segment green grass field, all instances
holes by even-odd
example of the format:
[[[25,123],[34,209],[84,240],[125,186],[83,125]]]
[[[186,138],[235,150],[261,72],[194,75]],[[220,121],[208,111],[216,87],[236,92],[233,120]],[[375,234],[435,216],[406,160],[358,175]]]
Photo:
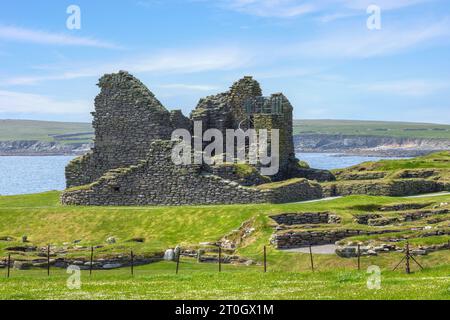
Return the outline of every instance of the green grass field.
[[[313,134],[341,135],[372,136],[401,137],[416,138],[439,139],[450,139],[450,125],[443,125],[423,123],[392,122],[378,121],[334,120],[294,120],[294,134],[308,133]]]
[[[328,134],[333,135],[337,134],[367,136],[407,137],[412,138],[434,138],[450,139],[450,125],[425,124],[417,123],[363,121],[344,120],[294,120],[294,134],[306,133],[319,134]],[[63,143],[83,143],[91,141],[94,136],[91,134],[85,134],[93,131],[91,124],[85,123],[50,122],[42,121],[15,120],[0,120],[0,141],[30,140],[47,141],[59,141]],[[55,139],[52,135],[56,135]],[[63,135],[71,135],[66,137]]]
[[[106,299],[110,300],[125,299],[163,299],[167,300],[178,299],[208,300],[215,299],[250,300],[271,299],[349,299],[410,299],[414,300],[425,299],[437,299],[446,300],[450,299],[450,287],[449,266],[425,270],[408,275],[399,272],[381,271],[381,285],[379,290],[368,289],[367,284],[371,275],[364,270],[358,271],[347,269],[335,269],[331,271],[318,271],[313,273],[309,271],[287,272],[271,270],[267,273],[248,267],[230,267],[225,266],[222,273],[218,273],[216,265],[201,265],[188,261],[180,263],[180,272],[176,276],[174,263],[163,262],[136,268],[134,277],[130,275],[130,270],[126,269],[111,271],[96,271],[91,278],[86,270],[81,273],[81,288],[72,290],[67,288],[67,281],[70,276],[65,270],[51,270],[51,276],[47,277],[46,270],[14,271],[10,279],[0,278],[0,299]]]
[[[70,143],[72,142],[83,143],[91,141],[93,136],[84,134],[93,132],[91,124],[87,123],[54,122],[48,121],[18,120],[0,120],[0,141],[19,141],[23,140],[42,141],[52,142],[57,140],[63,143]],[[54,135],[71,135],[73,134],[80,134],[69,137],[69,139],[80,139],[78,140],[68,140],[64,137],[54,139]]]
[[[330,201],[298,204],[285,204],[173,207],[68,207],[59,205],[59,192],[50,192],[42,194],[0,197],[0,238],[13,237],[14,241],[0,241],[0,258],[7,258],[7,246],[20,245],[21,235],[27,235],[31,245],[44,246],[49,243],[58,246],[79,239],[82,246],[103,245],[101,249],[95,250],[96,257],[117,254],[128,254],[132,248],[137,255],[150,255],[181,244],[183,248],[197,248],[200,242],[216,241],[252,218],[255,232],[234,253],[253,260],[258,264],[250,266],[225,265],[222,273],[218,274],[216,264],[198,263],[190,258],[182,258],[179,275],[175,275],[175,263],[163,262],[137,267],[135,277],[131,278],[129,268],[107,271],[95,271],[92,278],[83,270],[81,290],[68,290],[65,285],[69,275],[60,269],[52,269],[52,276],[48,278],[44,269],[37,269],[21,271],[13,269],[10,280],[0,276],[0,299],[274,299],[450,299],[450,252],[438,251],[419,258],[425,270],[414,269],[415,273],[411,275],[390,271],[403,256],[399,253],[383,254],[362,258],[362,271],[356,271],[356,259],[341,258],[335,255],[314,255],[315,272],[311,273],[309,255],[277,250],[270,245],[269,240],[273,232],[273,222],[268,216],[273,213],[292,212],[331,211],[338,213],[347,227],[353,227],[353,214],[362,213],[374,206],[402,203],[419,202],[429,203],[450,202],[450,196],[446,195],[431,198],[409,199],[383,197],[353,196]],[[365,270],[370,265],[380,266],[382,273],[382,286],[380,290],[369,290],[366,285],[369,275]],[[261,264],[264,246],[268,246],[268,273],[264,275]],[[71,252],[69,256],[85,258],[90,254],[85,250]],[[108,236],[117,237],[117,243],[109,245],[105,241]],[[143,243],[129,242],[134,237],[145,238]],[[33,259],[33,255],[21,254],[14,258]],[[0,273],[6,274],[6,269],[0,269]],[[440,237],[437,242],[445,240]]]

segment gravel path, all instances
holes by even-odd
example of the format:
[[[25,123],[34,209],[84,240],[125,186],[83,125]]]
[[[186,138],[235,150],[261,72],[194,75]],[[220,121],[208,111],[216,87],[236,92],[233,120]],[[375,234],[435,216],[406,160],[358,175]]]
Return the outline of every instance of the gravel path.
[[[406,197],[404,198],[418,198],[435,197],[449,195],[450,195],[450,192],[442,192],[438,193],[435,193],[419,195]]]
[[[335,254],[336,246],[337,245],[331,244],[327,245],[312,246],[312,250],[313,254]],[[301,248],[285,249],[281,251],[288,252],[305,253],[310,254],[309,247],[305,247],[307,248]]]

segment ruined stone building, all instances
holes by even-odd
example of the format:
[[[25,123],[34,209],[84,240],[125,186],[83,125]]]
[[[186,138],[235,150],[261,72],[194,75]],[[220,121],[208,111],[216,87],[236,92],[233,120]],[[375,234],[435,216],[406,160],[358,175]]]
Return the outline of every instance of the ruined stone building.
[[[73,160],[66,168],[67,189],[62,195],[62,203],[77,205],[163,205],[286,202],[317,198],[322,196],[321,186],[315,181],[326,181],[334,178],[330,172],[300,167],[294,153],[293,136],[292,106],[286,97],[280,93],[263,98],[259,83],[250,77],[246,77],[233,84],[229,91],[201,99],[189,119],[178,110],[168,111],[145,85],[127,72],[122,71],[116,74],[105,75],[99,80],[100,93],[96,98],[93,124],[95,132],[94,146],[90,153]],[[225,134],[226,129],[280,129],[280,170],[276,176],[262,176],[255,166],[230,163],[218,165],[195,164],[175,165],[171,160],[172,148],[176,142],[170,140],[173,130],[182,128],[192,132],[194,121],[201,121],[203,131],[213,128],[218,129]]]

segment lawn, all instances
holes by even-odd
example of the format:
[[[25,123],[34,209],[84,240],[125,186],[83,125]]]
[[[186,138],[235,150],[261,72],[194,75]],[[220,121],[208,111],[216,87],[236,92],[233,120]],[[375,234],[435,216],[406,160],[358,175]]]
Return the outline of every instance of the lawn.
[[[339,268],[327,271],[312,272],[307,270],[300,272],[290,272],[271,270],[266,274],[254,267],[237,267],[225,266],[222,273],[217,273],[217,265],[201,264],[188,261],[180,264],[180,273],[175,275],[175,263],[163,262],[136,268],[134,277],[131,276],[129,268],[111,271],[96,271],[91,278],[86,270],[81,273],[81,289],[68,289],[67,282],[71,275],[62,270],[51,270],[51,276],[47,277],[45,270],[15,271],[10,279],[0,278],[0,299],[168,299],[192,299],[196,300],[225,299],[243,300],[248,299],[400,299],[450,299],[450,267],[438,267],[407,275],[403,273],[381,270],[381,289],[369,289],[367,285],[373,274],[367,273],[365,268],[361,271]]]
[[[268,242],[274,231],[271,214],[287,212],[308,212],[331,211],[340,215],[345,226],[349,228],[356,227],[352,214],[363,213],[382,205],[414,202],[427,203],[450,202],[450,196],[414,199],[361,196],[352,196],[330,201],[308,203],[249,205],[164,207],[79,207],[63,206],[58,203],[60,192],[48,192],[42,194],[0,197],[0,238],[13,237],[13,241],[0,241],[0,259],[6,259],[8,246],[21,245],[21,236],[27,235],[31,245],[42,246],[49,244],[60,246],[78,240],[86,250],[71,252],[70,256],[85,258],[89,255],[89,245],[100,245],[104,247],[95,251],[96,258],[116,254],[129,254],[130,250],[142,256],[160,253],[179,244],[184,248],[197,248],[200,242],[216,241],[237,228],[245,221],[251,220],[255,232],[233,253],[256,262],[251,266],[224,265],[222,274],[218,274],[218,264],[198,263],[194,259],[182,258],[179,275],[175,275],[175,263],[162,262],[136,267],[135,277],[131,278],[129,268],[107,271],[95,271],[92,279],[82,270],[82,290],[67,290],[65,283],[69,276],[63,269],[52,269],[50,279],[46,275],[46,269],[12,270],[10,280],[0,276],[0,299],[137,299],[323,299],[450,299],[450,251],[439,251],[418,258],[426,270],[414,269],[414,274],[406,275],[401,271],[391,272],[393,268],[402,257],[402,253],[392,253],[362,258],[362,271],[356,271],[357,259],[341,258],[335,255],[324,255],[314,254],[315,273],[311,273],[309,255],[278,250]],[[371,265],[379,266],[382,271],[382,289],[373,291],[366,288],[366,283],[369,275],[364,271]],[[263,274],[263,246],[267,246],[268,274]],[[15,253],[13,258],[32,259],[33,255]],[[117,244],[107,244],[105,240],[112,235],[117,238]],[[144,238],[144,243],[132,242],[131,238]],[[429,238],[428,242],[437,243],[443,239]],[[0,272],[6,274],[5,267]],[[412,222],[417,225],[423,222]]]
[[[411,138],[442,139],[450,139],[450,125],[445,125],[422,123],[393,122],[377,121],[338,120],[337,120],[294,120],[294,134],[314,134],[337,135],[372,136],[396,137]]]

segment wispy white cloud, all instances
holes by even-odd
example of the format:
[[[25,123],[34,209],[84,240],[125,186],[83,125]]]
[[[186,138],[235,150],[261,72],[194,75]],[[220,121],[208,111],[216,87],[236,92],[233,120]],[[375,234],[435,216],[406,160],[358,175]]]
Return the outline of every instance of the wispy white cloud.
[[[317,11],[316,5],[311,1],[285,0],[231,0],[229,1],[225,1],[225,7],[232,10],[248,14],[264,17],[275,17],[290,18],[303,15]]]
[[[404,8],[424,3],[435,1],[436,0],[334,0],[334,2],[339,3],[348,8],[358,10],[365,10],[368,6],[373,5],[377,5],[383,10],[392,10]]]
[[[90,47],[114,49],[119,49],[120,47],[112,43],[99,40],[94,38],[74,36],[62,33],[53,33],[45,31],[35,30],[11,26],[0,26],[0,39],[4,40],[40,44],[67,46],[77,46]]]
[[[450,88],[450,82],[433,80],[428,80],[406,79],[408,80],[388,81],[374,83],[362,84],[354,85],[353,87],[360,90],[376,93],[389,94],[407,96],[415,97],[431,95],[443,90]]]
[[[364,28],[347,30],[324,36],[318,39],[302,43],[295,48],[288,49],[299,54],[312,57],[327,58],[366,58],[389,55],[399,53],[412,48],[418,47],[438,39],[449,38],[450,34],[450,21],[446,19],[441,21],[429,24],[419,25],[409,25],[407,28],[403,26],[391,27],[387,27],[375,32],[372,32]]]
[[[57,73],[44,75],[29,75],[0,79],[0,86],[27,85],[33,85],[44,81],[67,80],[89,77],[98,77],[106,73],[116,72],[120,70],[126,70],[133,73],[140,74],[145,74],[150,73],[154,75],[167,74],[188,74],[201,72],[227,70],[236,69],[251,64],[253,55],[246,51],[236,47],[228,46],[220,47],[218,46],[212,49],[207,48],[167,50],[159,53],[146,56],[134,57],[129,57],[126,59],[114,62],[93,64],[88,66],[84,65],[76,68],[70,67]]]
[[[325,14],[319,20],[323,22],[327,22],[335,20],[354,16],[356,11],[365,11],[369,5],[376,4],[383,10],[389,11],[408,7],[428,2],[436,1],[434,0],[349,0],[257,0],[222,0],[218,2],[228,10],[232,10],[243,13],[263,17],[267,17],[290,18],[313,13],[321,13]],[[193,1],[200,1],[198,0],[190,0]]]
[[[17,114],[19,113],[42,114],[87,114],[91,109],[91,102],[79,100],[66,101],[55,99],[51,97],[42,95],[11,91],[4,91],[0,90],[0,113],[13,113]]]

